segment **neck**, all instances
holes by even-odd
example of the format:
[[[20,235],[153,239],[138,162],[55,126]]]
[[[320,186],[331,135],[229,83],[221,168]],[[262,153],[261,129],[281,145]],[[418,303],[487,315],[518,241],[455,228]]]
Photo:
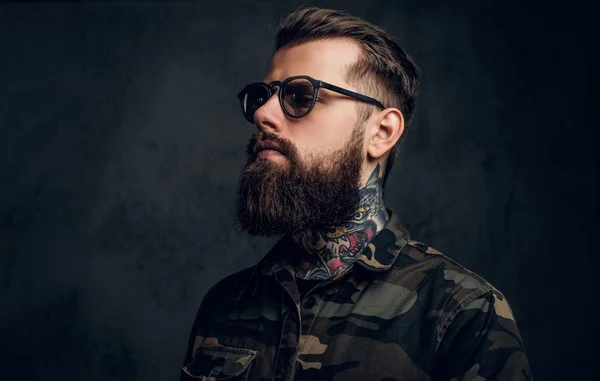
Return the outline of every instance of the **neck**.
[[[389,217],[383,201],[383,172],[378,164],[364,186],[359,190],[360,202],[358,207],[351,218],[336,225],[327,228],[311,229],[291,236],[299,246],[304,249],[304,255],[295,262],[294,270],[297,278],[308,279],[328,279],[340,273],[351,266],[357,256],[367,245],[383,228]]]

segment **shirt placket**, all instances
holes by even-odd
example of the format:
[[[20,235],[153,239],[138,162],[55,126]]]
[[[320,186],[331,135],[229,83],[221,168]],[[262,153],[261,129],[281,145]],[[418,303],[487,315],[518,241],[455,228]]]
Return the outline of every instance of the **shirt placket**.
[[[343,274],[337,276],[324,282],[308,291],[302,300],[300,300],[292,269],[281,270],[276,274],[276,279],[283,288],[282,309],[282,319],[283,325],[280,348],[275,363],[274,380],[278,380],[293,381],[295,375],[297,371],[298,357],[302,352],[304,341],[302,338],[308,336],[311,330],[313,324],[316,320],[323,300],[322,293],[325,288],[341,278]]]
[[[282,331],[280,344],[274,364],[273,380],[280,380],[291,381],[293,377],[296,356],[299,342],[301,321],[299,296],[298,291],[293,274],[291,269],[282,269],[275,273],[275,277],[277,281],[283,288],[282,305],[281,311]]]
[[[306,340],[317,317],[318,310],[323,299],[319,292],[314,289],[307,293],[301,302],[300,307],[300,335],[295,354],[294,352],[293,363],[290,374],[289,381],[291,381],[299,370],[298,367],[299,357],[303,351],[306,344]],[[321,291],[322,287],[318,287]]]

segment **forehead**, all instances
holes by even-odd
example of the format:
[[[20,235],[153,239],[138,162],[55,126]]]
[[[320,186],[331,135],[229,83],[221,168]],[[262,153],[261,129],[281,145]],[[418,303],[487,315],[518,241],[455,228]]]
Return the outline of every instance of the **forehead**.
[[[350,39],[334,38],[307,42],[296,46],[283,48],[277,51],[274,55],[271,60],[269,71],[264,81],[268,83],[274,80],[282,80],[288,77],[298,75],[307,75],[319,80],[342,86],[347,85],[344,78],[348,66],[356,62],[360,53],[360,49],[356,43]]]

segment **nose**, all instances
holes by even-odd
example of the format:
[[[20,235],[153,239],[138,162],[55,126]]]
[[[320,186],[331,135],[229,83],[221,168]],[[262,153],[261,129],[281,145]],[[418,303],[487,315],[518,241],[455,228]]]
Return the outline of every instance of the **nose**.
[[[259,131],[265,131],[276,132],[280,130],[286,119],[279,103],[278,95],[279,87],[276,87],[268,101],[255,111],[253,118],[256,125]]]

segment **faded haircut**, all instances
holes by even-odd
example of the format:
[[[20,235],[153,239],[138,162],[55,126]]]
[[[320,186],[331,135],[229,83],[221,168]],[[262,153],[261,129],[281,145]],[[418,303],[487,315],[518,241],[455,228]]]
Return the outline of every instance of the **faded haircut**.
[[[300,9],[288,15],[281,21],[276,33],[275,50],[317,40],[332,38],[350,38],[359,45],[361,54],[358,60],[347,68],[346,80],[355,85],[364,93],[379,100],[386,108],[394,107],[400,110],[404,117],[406,133],[413,118],[416,100],[419,92],[419,69],[409,55],[381,28],[342,11],[311,7]],[[383,182],[384,187],[405,133],[390,151],[386,164]],[[372,114],[374,106],[357,101],[359,123],[366,121]]]

